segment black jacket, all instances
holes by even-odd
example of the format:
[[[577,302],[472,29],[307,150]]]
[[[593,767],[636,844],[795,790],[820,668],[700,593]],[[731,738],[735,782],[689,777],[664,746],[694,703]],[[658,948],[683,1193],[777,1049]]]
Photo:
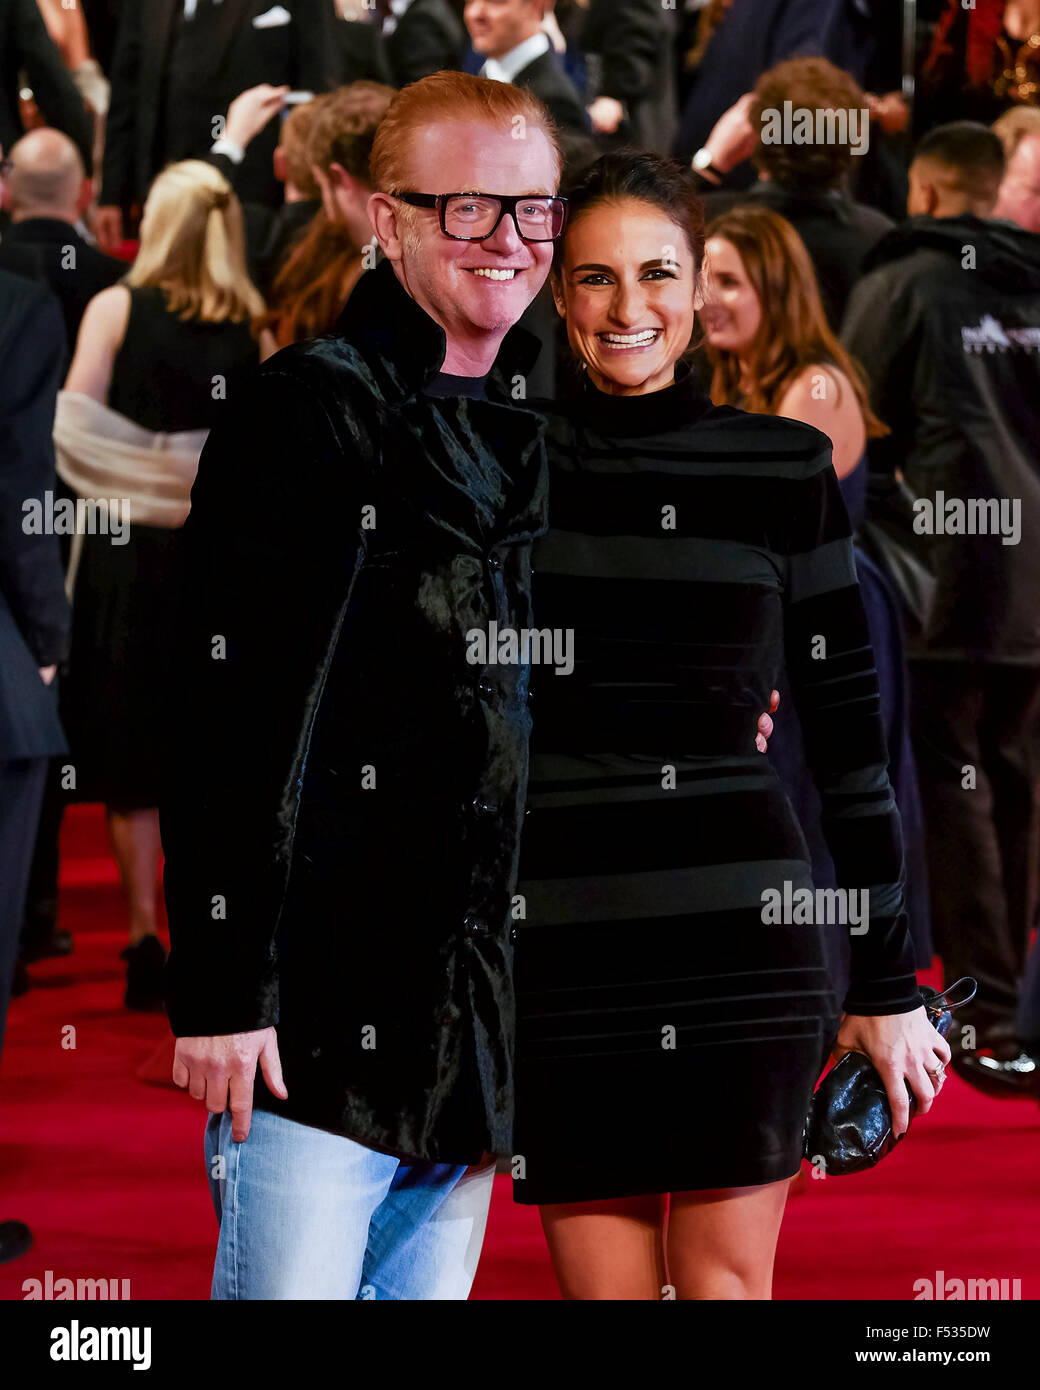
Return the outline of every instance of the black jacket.
[[[949,533],[941,534],[923,509],[914,515],[921,532],[907,537],[932,567],[938,581],[933,613],[913,655],[948,659],[1040,664],[1040,298],[1040,238],[1008,222],[965,218],[915,218],[888,234],[867,258],[869,271],[853,291],[841,336],[869,374],[873,409],[892,430],[889,436],[869,441],[871,468],[888,474],[901,468],[913,493],[935,505],[938,492],[949,502],[1005,504],[1020,504],[1020,534],[1017,543],[1004,544],[1002,535]]]
[[[74,349],[81,320],[90,299],[122,278],[130,269],[126,263],[106,255],[88,243],[71,224],[58,218],[29,218],[11,225],[4,234],[3,245],[31,249],[38,259],[42,277],[59,300],[64,318],[70,355]]]
[[[83,99],[64,65],[60,52],[49,36],[36,0],[0,0],[0,142],[6,155],[24,131],[19,108],[20,72],[25,72],[37,106],[47,123],[68,135],[78,147],[88,175],[92,173],[93,119],[85,107]]]
[[[554,51],[550,48],[515,74],[514,84],[530,91],[544,104],[563,132],[589,136],[591,125],[580,95]]]
[[[359,280],[335,335],[291,346],[265,362],[205,445],[185,532],[187,576],[180,644],[185,720],[172,773],[174,792],[161,812],[171,944],[166,1004],[176,1036],[229,1034],[276,1024],[289,1099],[279,1103],[257,1078],[256,1104],[399,1155],[467,1164],[509,1144],[513,1015],[511,912],[527,766],[527,668],[469,664],[466,633],[489,625],[530,627],[530,542],[544,527],[546,487],[542,417],[510,403],[512,379],[529,371],[535,340],[516,327],[507,335],[489,381],[489,401],[427,398],[419,392],[444,359],[444,331],[404,292],[387,260]]]
[[[256,27],[253,21],[275,7],[275,0],[222,0],[219,12],[219,35],[209,54],[206,69],[199,72],[195,109],[211,116],[224,115],[233,97],[262,82],[288,83],[292,88],[325,92],[337,84],[340,68],[340,49],[332,0],[277,0],[292,18],[284,25]],[[125,207],[143,202],[152,180],[167,160],[161,145],[162,105],[176,18],[184,0],[135,0],[122,8],[111,74],[111,105],[107,120],[100,203]],[[277,117],[250,144],[235,184],[242,199],[277,202],[281,191],[272,171],[272,156],[279,135]],[[202,157],[213,143],[208,134],[191,156]]]
[[[336,37],[339,49],[339,83],[346,84],[361,80],[368,80],[393,85],[393,79],[383,40],[377,24],[361,20],[349,21],[339,19],[336,23]]]
[[[45,494],[56,487],[52,438],[55,399],[66,360],[65,332],[58,304],[50,293],[28,280],[0,271],[0,760],[44,757],[68,751],[57,715],[56,685],[44,686],[38,668],[61,662],[67,656],[70,616],[64,590],[58,536],[25,531],[27,500],[40,504],[39,518],[45,526]]]
[[[861,275],[865,256],[894,225],[882,212],[851,200],[839,192],[789,189],[768,180],[760,180],[746,191],[723,189],[704,196],[705,215],[708,222],[737,205],[747,202],[768,207],[790,222],[802,239],[813,263],[821,296],[829,322],[835,332],[839,331],[849,294]]]
[[[382,41],[393,85],[400,87],[441,70],[460,70],[468,47],[465,27],[448,0],[413,0],[390,34]]]
[[[671,153],[678,126],[675,57],[677,30],[677,10],[665,10],[657,0],[590,0],[581,34],[580,49],[586,56],[598,59],[598,82],[595,90],[589,93],[589,101],[602,94],[622,102],[627,112],[616,137],[618,143],[629,143],[667,155]]]

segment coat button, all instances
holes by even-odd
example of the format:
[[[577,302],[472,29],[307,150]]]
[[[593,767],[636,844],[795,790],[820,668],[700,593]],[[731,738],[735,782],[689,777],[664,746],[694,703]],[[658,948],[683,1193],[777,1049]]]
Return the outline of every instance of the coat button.
[[[497,805],[489,802],[478,796],[473,799],[471,806],[474,812],[479,816],[490,816],[496,813],[498,809]]]
[[[486,922],[474,916],[470,915],[465,918],[463,924],[463,930],[466,935],[470,937],[488,934],[489,928]]]
[[[513,924],[509,929],[508,937],[511,944],[516,944],[518,937],[518,928]]]
[[[502,567],[502,562],[498,555],[491,553],[488,558],[488,563],[491,569],[496,571],[500,571]]]
[[[494,692],[494,688],[490,682],[486,680],[481,680],[478,684],[477,688],[479,693],[486,698],[490,698]]]

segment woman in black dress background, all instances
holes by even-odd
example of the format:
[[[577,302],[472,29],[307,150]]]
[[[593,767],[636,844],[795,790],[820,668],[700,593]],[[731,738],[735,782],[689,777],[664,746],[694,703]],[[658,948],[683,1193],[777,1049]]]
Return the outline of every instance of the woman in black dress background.
[[[553,273],[553,293],[587,377],[582,395],[568,406],[540,405],[550,416],[550,531],[534,552],[534,604],[540,628],[573,630],[574,673],[533,666],[531,773],[519,882],[524,914],[516,923],[517,1046],[516,1201],[539,1204],[555,1269],[566,1297],[572,1298],[766,1298],[789,1179],[800,1167],[803,1123],[820,1067],[844,1010],[836,1049],[866,1051],[885,1078],[899,1134],[908,1123],[905,1077],[926,1112],[950,1054],[920,1007],[902,897],[899,826],[888,778],[873,659],[855,577],[849,524],[824,434],[797,422],[710,405],[685,365],[699,299],[704,216],[681,167],[648,154],[620,152],[600,158],[572,193],[570,224]],[[852,984],[840,1008],[828,984],[823,932],[847,927],[771,918],[769,899],[813,888],[805,840],[773,770],[757,749],[757,718],[785,661],[823,805],[823,822],[841,886],[870,892],[867,930],[852,936]]]
[[[130,523],[126,544],[112,544],[108,534],[84,534],[75,568],[71,651],[62,693],[62,712],[77,776],[69,800],[102,802],[129,909],[126,1006],[145,1010],[161,1008],[164,951],[157,934],[157,880],[160,849],[158,814],[168,727],[177,714],[167,703],[172,681],[170,632],[179,579],[180,529]],[[184,161],[164,169],[152,185],[144,209],[137,260],[122,282],[93,297],[84,316],[64,391],[97,400],[147,430],[166,434],[209,429],[215,424],[241,370],[259,363],[260,345],[250,326],[265,304],[246,273],[241,207],[222,173],[204,161]]]

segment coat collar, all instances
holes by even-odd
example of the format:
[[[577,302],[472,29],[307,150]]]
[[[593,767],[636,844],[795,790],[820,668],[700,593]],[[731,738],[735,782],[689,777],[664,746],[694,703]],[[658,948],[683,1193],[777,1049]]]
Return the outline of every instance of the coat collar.
[[[5,230],[5,239],[12,242],[24,242],[57,241],[73,243],[79,246],[88,245],[74,225],[61,219],[45,217],[31,217],[12,224]]]
[[[759,179],[748,191],[748,198],[767,204],[782,215],[821,213],[846,225],[852,221],[853,204],[847,193],[841,189],[807,189],[801,190],[787,187],[772,180]]]
[[[403,401],[415,395],[441,368],[446,350],[446,333],[406,291],[394,272],[392,262],[384,257],[374,268],[362,273],[333,332],[355,346],[371,368],[380,372],[380,384],[388,400]],[[506,334],[488,377],[488,397],[503,403],[515,403],[511,388],[514,375],[528,376],[541,347],[537,337],[524,328],[514,325]]]

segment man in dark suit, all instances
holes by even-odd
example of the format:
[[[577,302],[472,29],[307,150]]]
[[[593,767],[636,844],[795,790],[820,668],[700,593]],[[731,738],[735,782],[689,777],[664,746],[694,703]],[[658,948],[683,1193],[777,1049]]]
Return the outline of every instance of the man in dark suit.
[[[590,114],[597,134],[666,154],[671,153],[678,125],[674,56],[677,28],[677,11],[664,8],[659,0],[590,0],[578,44],[582,53],[599,58],[599,78],[591,92]]]
[[[26,505],[36,503],[43,511],[45,493],[54,486],[54,458],[51,438],[56,395],[65,363],[65,332],[59,305],[52,295],[32,281],[0,271],[0,1047],[2,1042],[28,876],[49,757],[67,751],[58,717],[53,684],[57,666],[67,655],[69,620],[57,536],[34,533]],[[15,1258],[31,1246],[31,1234],[23,1222],[0,1221],[0,1262]]]
[[[92,169],[93,122],[71,77],[64,66],[58,49],[49,36],[35,0],[0,0],[0,144],[9,149],[24,132],[19,108],[20,72],[24,71],[32,89],[37,108],[51,125],[66,132],[76,143],[88,172]]]
[[[564,69],[542,27],[546,7],[543,0],[468,0],[464,10],[464,19],[474,51],[485,59],[478,75],[529,89],[546,106],[562,131],[581,137],[590,137],[591,125],[578,91]]]
[[[60,302],[65,322],[70,358],[85,307],[93,296],[116,282],[128,269],[126,264],[106,255],[87,242],[76,227],[90,200],[90,189],[79,152],[71,140],[58,130],[43,128],[32,131],[16,143],[10,154],[11,165],[7,177],[12,224],[4,234],[3,246],[23,248],[34,253],[42,276]]]
[[[338,83],[340,51],[333,0],[166,0],[136,0],[122,12],[111,78],[112,84],[99,211],[94,223],[100,242],[108,249],[120,239],[123,211],[142,202],[155,175],[170,161],[204,156],[220,133],[219,118],[238,94],[263,82],[317,92],[328,91]],[[235,183],[240,199],[277,204],[282,195],[271,165],[278,132],[272,125],[252,142]]]
[[[7,269],[22,273],[14,254],[34,258],[34,278],[50,287],[62,308],[69,359],[73,352],[82,316],[91,298],[120,279],[127,269],[126,264],[103,254],[85,240],[76,227],[92,195],[77,147],[61,132],[46,127],[29,132],[12,148],[7,182],[12,220],[0,248],[0,260]],[[16,971],[16,993],[29,986],[23,963],[72,950],[71,935],[57,927],[59,853],[58,842],[65,799],[56,764],[47,780],[26,900],[22,947],[23,962]],[[56,496],[74,496],[61,481],[55,482]],[[67,563],[70,538],[61,538],[63,560]]]

